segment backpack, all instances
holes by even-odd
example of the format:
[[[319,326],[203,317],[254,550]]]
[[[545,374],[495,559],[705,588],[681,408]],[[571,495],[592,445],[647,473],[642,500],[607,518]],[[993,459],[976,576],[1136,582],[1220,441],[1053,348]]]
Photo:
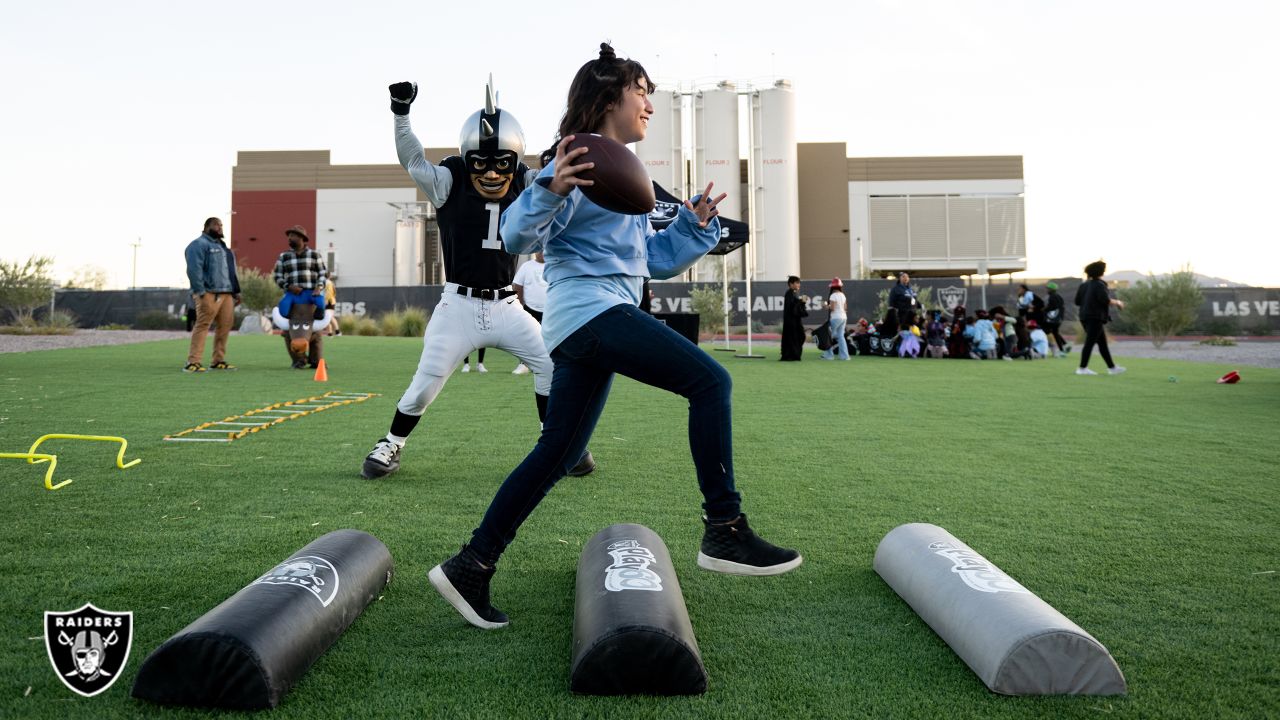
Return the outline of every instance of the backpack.
[[[834,344],[829,325],[824,324],[811,331],[812,335],[817,343],[818,349],[824,351],[829,349]]]

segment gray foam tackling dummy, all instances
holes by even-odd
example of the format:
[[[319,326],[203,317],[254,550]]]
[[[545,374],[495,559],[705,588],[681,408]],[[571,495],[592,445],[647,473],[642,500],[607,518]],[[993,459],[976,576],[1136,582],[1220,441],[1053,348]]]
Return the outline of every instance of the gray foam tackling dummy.
[[[1126,680],[1109,652],[1095,638],[945,530],[932,524],[916,523],[897,526],[882,539],[875,554],[874,569],[964,661],[993,692],[1009,695],[1114,695],[1126,693]]]

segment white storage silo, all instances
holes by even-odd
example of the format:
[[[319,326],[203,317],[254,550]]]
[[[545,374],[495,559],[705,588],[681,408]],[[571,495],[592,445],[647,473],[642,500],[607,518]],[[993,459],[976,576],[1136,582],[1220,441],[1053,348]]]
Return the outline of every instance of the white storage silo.
[[[423,285],[423,252],[425,237],[426,222],[424,217],[411,215],[398,218],[396,222],[395,241],[393,260],[393,286]]]
[[[722,81],[713,89],[698,91],[694,96],[694,161],[687,196],[700,193],[709,182],[714,183],[713,194],[727,193],[727,197],[718,205],[721,216],[746,221],[741,202],[741,172],[739,154],[738,121],[738,95],[736,87],[732,82]],[[720,277],[722,261],[720,257],[708,257],[698,263],[695,280],[710,281]],[[742,251],[736,251],[728,256],[727,276],[730,280],[743,278]]]
[[[800,267],[798,203],[798,174],[794,97],[789,80],[778,80],[772,88],[757,91],[751,94],[750,176],[753,217],[751,221],[752,241],[748,249],[754,248],[754,278],[760,280],[778,280],[790,275],[799,275]]]
[[[649,97],[655,111],[649,121],[645,140],[634,144],[635,151],[648,171],[649,177],[678,198],[686,198],[682,147],[682,97],[677,91],[659,90]]]

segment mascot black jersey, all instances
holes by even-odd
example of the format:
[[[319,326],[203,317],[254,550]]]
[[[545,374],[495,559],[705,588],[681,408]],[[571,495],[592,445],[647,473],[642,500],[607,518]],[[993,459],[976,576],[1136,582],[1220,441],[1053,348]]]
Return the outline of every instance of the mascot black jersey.
[[[447,200],[436,209],[447,281],[475,288],[502,288],[512,283],[519,257],[505,252],[498,230],[500,215],[525,188],[529,168],[522,163],[518,164],[507,193],[498,201],[486,199],[474,190],[470,172],[461,156],[446,157],[440,164],[452,175],[452,185]]]

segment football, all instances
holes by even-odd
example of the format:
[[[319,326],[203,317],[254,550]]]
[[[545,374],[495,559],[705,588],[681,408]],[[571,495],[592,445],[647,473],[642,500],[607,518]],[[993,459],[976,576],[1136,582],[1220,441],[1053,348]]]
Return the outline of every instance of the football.
[[[592,162],[595,166],[578,174],[579,178],[593,181],[594,185],[578,187],[592,202],[608,210],[622,214],[639,215],[647,214],[655,208],[656,200],[652,182],[645,167],[638,157],[625,146],[605,136],[587,133],[577,133],[566,151],[586,146],[588,152],[574,160],[576,164]]]

